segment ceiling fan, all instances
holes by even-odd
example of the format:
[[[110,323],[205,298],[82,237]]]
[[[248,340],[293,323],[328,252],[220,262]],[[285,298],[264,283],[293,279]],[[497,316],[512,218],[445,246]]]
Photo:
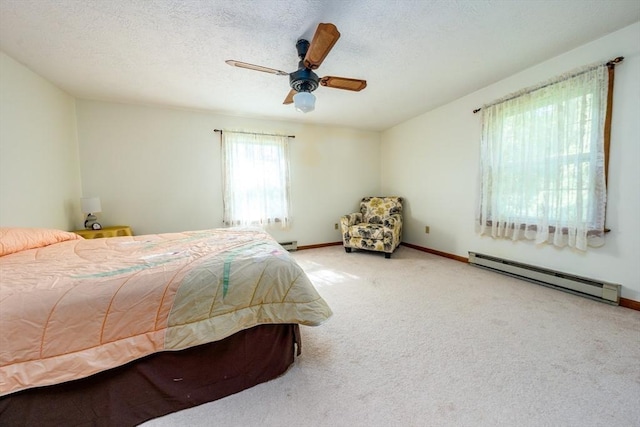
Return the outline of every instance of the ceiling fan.
[[[314,72],[322,63],[341,35],[335,25],[330,23],[319,23],[311,43],[304,39],[298,40],[296,44],[297,53],[300,60],[296,71],[289,73],[275,69],[238,61],[232,60],[224,61],[230,65],[247,69],[285,76],[289,76],[291,90],[282,104],[288,104],[295,103],[296,110],[306,113],[315,109],[315,97],[312,93],[319,85],[327,87],[353,91],[360,91],[365,88],[367,84],[365,80],[332,76],[325,76],[321,78]]]

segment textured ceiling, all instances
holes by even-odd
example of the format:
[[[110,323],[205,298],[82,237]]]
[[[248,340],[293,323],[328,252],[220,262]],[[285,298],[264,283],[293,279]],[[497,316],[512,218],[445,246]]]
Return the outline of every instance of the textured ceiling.
[[[0,0],[0,49],[75,97],[201,109],[226,114],[383,130],[573,48],[640,20],[640,0],[560,0],[556,1],[510,0],[251,0]],[[319,22],[334,22],[342,35],[317,74],[367,79],[368,87],[359,93],[321,87],[316,90],[316,111],[304,115],[281,103],[289,91],[287,77],[234,68],[224,63],[228,58],[292,72],[297,68],[296,39],[311,38]]]

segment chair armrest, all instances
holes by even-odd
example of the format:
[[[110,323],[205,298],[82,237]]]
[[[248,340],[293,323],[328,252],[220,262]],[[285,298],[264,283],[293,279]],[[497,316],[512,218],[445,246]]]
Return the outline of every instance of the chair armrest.
[[[342,216],[340,220],[341,226],[343,230],[348,227],[359,223],[362,222],[362,214],[360,213],[353,213]]]
[[[393,229],[402,224],[402,218],[400,214],[394,214],[384,218],[383,223],[383,227]]]

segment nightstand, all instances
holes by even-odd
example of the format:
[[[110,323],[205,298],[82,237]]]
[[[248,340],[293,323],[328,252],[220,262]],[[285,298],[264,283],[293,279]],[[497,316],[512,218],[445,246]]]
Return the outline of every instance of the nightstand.
[[[87,239],[91,239],[112,237],[127,236],[133,236],[130,226],[118,225],[120,226],[115,226],[105,227],[99,230],[90,230],[88,229],[76,230],[73,232]]]

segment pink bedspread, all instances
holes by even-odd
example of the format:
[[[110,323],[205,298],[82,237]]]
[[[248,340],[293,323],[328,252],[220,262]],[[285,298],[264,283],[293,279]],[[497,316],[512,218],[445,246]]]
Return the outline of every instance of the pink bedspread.
[[[154,352],[180,349],[221,339],[241,330],[265,323],[297,323],[307,325],[318,325],[331,316],[331,311],[297,263],[265,232],[258,230],[218,229],[203,231],[89,240],[72,240],[0,257],[0,396],[20,390],[77,379],[121,365]]]

